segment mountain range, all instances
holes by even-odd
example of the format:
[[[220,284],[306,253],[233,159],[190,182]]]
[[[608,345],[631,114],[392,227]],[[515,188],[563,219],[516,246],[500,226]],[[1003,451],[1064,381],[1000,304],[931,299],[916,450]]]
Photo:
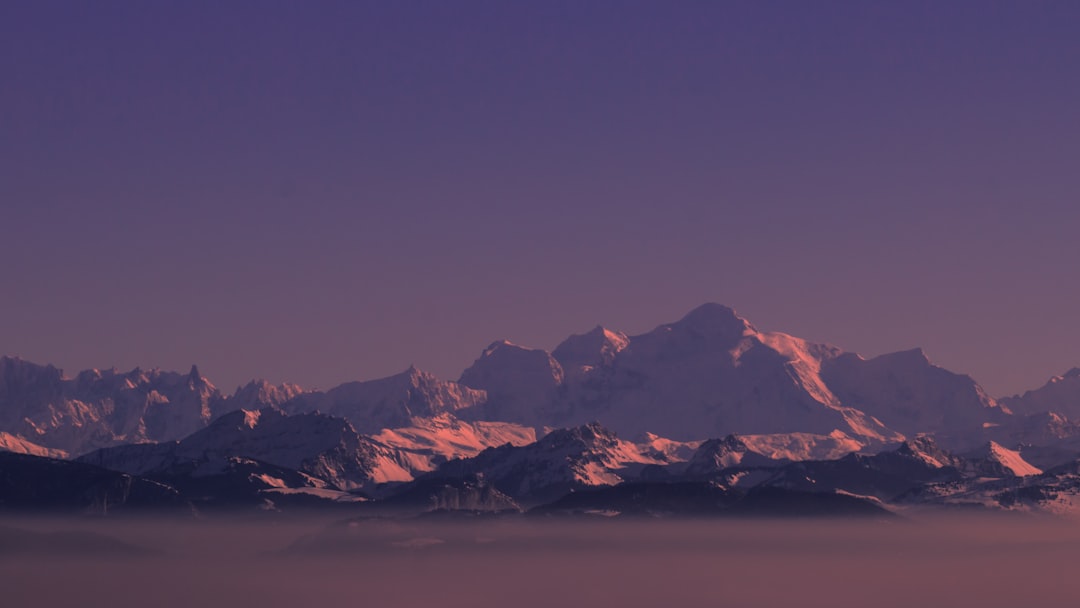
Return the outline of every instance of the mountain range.
[[[254,504],[282,502],[284,496],[336,503],[414,502],[448,505],[533,508],[589,488],[635,484],[706,483],[741,492],[757,487],[802,492],[827,489],[889,502],[904,493],[942,504],[961,495],[1049,487],[1045,495],[1066,493],[1068,468],[1080,452],[1080,369],[1074,369],[1025,394],[994,400],[972,378],[935,366],[919,348],[870,358],[775,332],[762,332],[725,305],[705,304],[676,321],[635,336],[602,327],[568,337],[550,353],[501,340],[493,343],[453,382],[413,368],[387,378],[347,383],[322,392],[256,380],[225,395],[193,366],[188,373],[153,370],[86,370],[70,378],[55,367],[0,357],[0,449],[42,459],[77,459],[78,464],[206,497],[243,497]]]

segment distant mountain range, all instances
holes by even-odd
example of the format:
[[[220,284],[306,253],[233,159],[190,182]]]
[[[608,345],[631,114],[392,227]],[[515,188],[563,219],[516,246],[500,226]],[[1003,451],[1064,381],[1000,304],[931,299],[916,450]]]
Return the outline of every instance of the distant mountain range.
[[[69,378],[53,366],[0,357],[0,449],[22,454],[21,460],[0,461],[0,469],[30,465],[69,476],[93,469],[110,482],[105,495],[115,496],[120,478],[164,488],[163,503],[191,500],[193,507],[235,504],[263,505],[306,504],[457,508],[504,511],[555,504],[566,494],[608,486],[690,483],[724,488],[723,509],[743,509],[769,492],[840,492],[877,505],[977,503],[985,507],[1066,510],[1080,439],[1080,369],[1074,369],[1025,394],[994,400],[971,378],[934,366],[918,348],[869,359],[779,333],[761,332],[726,306],[709,303],[637,337],[601,327],[569,337],[551,352],[494,341],[455,382],[412,368],[389,378],[347,383],[323,392],[254,381],[227,396],[193,368],[188,372],[88,370]],[[0,487],[0,506],[27,505],[28,488]],[[677,491],[707,502],[721,495],[683,485]],[[75,457],[79,467],[46,467],[39,462]],[[558,512],[603,500],[600,493],[584,502],[564,501]],[[664,489],[641,490],[662,505]],[[624,505],[629,495],[617,492],[609,496]]]

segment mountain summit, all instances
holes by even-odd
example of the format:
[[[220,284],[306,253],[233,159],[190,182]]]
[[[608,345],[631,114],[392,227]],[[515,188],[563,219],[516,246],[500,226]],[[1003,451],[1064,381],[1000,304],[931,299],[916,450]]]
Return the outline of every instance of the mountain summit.
[[[575,426],[595,419],[626,437],[649,432],[681,441],[738,434],[810,433],[824,435],[838,430],[865,443],[882,445],[922,431],[967,434],[988,421],[997,421],[1004,411],[970,379],[932,365],[920,349],[867,360],[829,345],[811,343],[782,333],[761,331],[730,307],[710,302],[692,310],[679,320],[633,337],[598,326],[587,333],[571,336],[550,353],[502,342],[493,343],[462,376],[459,383],[488,392],[481,417],[537,426]]]
[[[813,343],[783,333],[761,331],[729,306],[707,302],[679,319],[634,336],[601,326],[568,337],[551,352],[501,340],[491,343],[454,383],[413,368],[387,378],[346,383],[326,391],[305,391],[295,385],[252,382],[229,396],[220,393],[193,365],[189,372],[88,370],[68,379],[58,368],[0,357],[0,429],[6,445],[27,451],[58,450],[74,455],[122,443],[172,441],[204,428],[215,418],[235,409],[278,408],[289,414],[320,412],[346,419],[359,433],[377,434],[386,429],[424,428],[415,435],[429,437],[435,446],[446,443],[433,435],[430,420],[450,415],[447,424],[473,434],[479,421],[531,427],[539,437],[552,428],[578,427],[595,420],[624,437],[656,436],[683,443],[736,434],[740,437],[776,435],[815,437],[810,443],[828,444],[825,437],[842,437],[870,449],[928,433],[953,449],[970,450],[993,438],[1011,446],[1037,434],[1065,438],[1075,427],[1066,417],[1080,418],[1080,369],[1054,378],[1043,388],[1004,400],[1019,416],[986,395],[972,378],[935,366],[920,348],[867,359],[826,344]]]

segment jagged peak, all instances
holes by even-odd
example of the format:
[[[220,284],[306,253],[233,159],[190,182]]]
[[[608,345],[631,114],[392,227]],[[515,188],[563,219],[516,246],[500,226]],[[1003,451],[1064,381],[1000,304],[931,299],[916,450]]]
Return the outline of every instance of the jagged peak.
[[[617,353],[629,346],[630,340],[624,333],[610,330],[598,324],[591,330],[582,334],[574,334],[564,340],[550,354],[562,364],[589,366],[611,363]]]
[[[244,425],[250,428],[254,428],[258,423],[261,418],[262,413],[261,410],[250,411],[246,410],[242,410],[244,413]]]
[[[402,376],[410,381],[414,384],[425,381],[432,381],[438,379],[431,373],[420,369],[411,363],[408,368],[400,374]]]
[[[102,379],[105,375],[99,368],[91,368],[79,372],[76,377],[76,380],[83,383]]]
[[[619,440],[614,432],[602,426],[599,422],[594,421],[576,427],[555,429],[542,438],[538,443],[549,447],[574,443],[589,447],[596,445],[603,445],[615,443]]]
[[[248,397],[267,402],[271,405],[279,405],[283,402],[305,392],[301,386],[291,383],[274,384],[267,379],[252,379],[245,385],[238,387],[230,397],[234,399]]]
[[[397,386],[403,385],[407,388],[421,388],[427,386],[432,386],[444,382],[432,373],[418,368],[414,365],[410,365],[407,369],[399,373],[383,378],[361,382],[357,384],[380,383],[391,383]]]
[[[932,436],[926,435],[919,435],[903,442],[894,452],[902,456],[919,460],[938,468],[949,466],[955,463],[955,457],[940,446]]]
[[[198,368],[195,364],[192,364],[190,371],[187,377],[187,381],[190,386],[195,387],[195,386],[210,385],[208,379],[202,376]]]
[[[1025,460],[1019,451],[1009,449],[996,442],[991,440],[966,455],[970,459],[987,461],[998,464],[1010,474],[1020,477],[1040,474],[1044,471],[1032,465]]]
[[[721,438],[715,438],[705,441],[699,448],[700,453],[708,453],[722,451],[748,451],[748,446],[737,434],[729,434]]]
[[[907,440],[901,445],[912,449],[917,449],[925,451],[942,449],[934,438],[929,435],[919,435]]]
[[[224,413],[208,425],[208,429],[237,426],[238,427],[254,428],[262,418],[263,410],[270,410],[273,408],[264,408],[260,409],[239,409]]]
[[[210,431],[216,427],[232,427],[253,429],[260,426],[288,419],[300,425],[307,423],[336,424],[343,430],[352,430],[352,426],[344,419],[317,411],[289,414],[276,407],[262,407],[260,408],[238,409],[223,414],[213,421],[205,430]]]
[[[609,342],[618,343],[629,341],[625,333],[607,328],[599,324],[592,329],[581,335],[591,337],[599,337]]]

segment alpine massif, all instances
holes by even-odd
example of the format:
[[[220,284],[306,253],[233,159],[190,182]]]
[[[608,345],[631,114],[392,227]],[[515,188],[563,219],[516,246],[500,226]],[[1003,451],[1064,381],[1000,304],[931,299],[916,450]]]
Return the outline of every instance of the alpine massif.
[[[876,505],[963,504],[1058,511],[1070,506],[1080,440],[1080,371],[1073,370],[1024,395],[994,400],[972,378],[935,366],[919,348],[867,359],[831,346],[758,329],[726,306],[706,303],[681,319],[636,336],[601,327],[569,337],[550,353],[501,340],[491,344],[455,382],[412,368],[388,378],[347,383],[323,392],[256,381],[225,395],[193,367],[189,372],[88,370],[69,377],[53,366],[0,357],[0,449],[25,455],[0,463],[5,475],[26,485],[35,477],[11,472],[29,466],[71,474],[100,470],[146,488],[167,487],[168,504],[188,499],[196,506],[250,503],[277,508],[302,499],[303,504],[403,505],[504,511],[553,504],[566,494],[624,485],[658,502],[685,500],[733,513],[786,496],[804,505],[851,504],[806,499],[803,493],[843,493]],[[623,505],[633,497],[624,491],[561,502],[558,511],[593,510],[608,496]],[[27,505],[28,489],[7,484],[0,506]],[[44,466],[59,459],[78,459],[79,467]]]

